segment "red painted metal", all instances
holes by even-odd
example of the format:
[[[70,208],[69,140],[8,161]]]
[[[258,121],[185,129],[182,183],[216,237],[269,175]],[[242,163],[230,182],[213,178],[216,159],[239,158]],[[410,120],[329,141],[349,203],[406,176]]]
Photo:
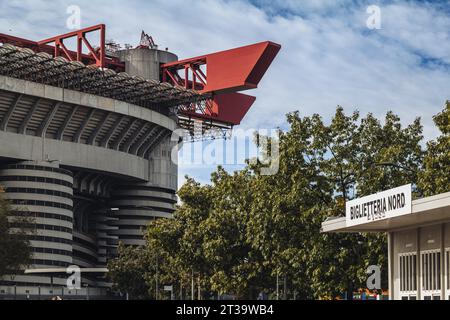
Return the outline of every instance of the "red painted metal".
[[[268,41],[242,47],[169,63],[162,65],[162,81],[204,93],[212,94],[214,96],[206,103],[207,109],[200,110],[201,116],[195,107],[190,106],[181,110],[184,114],[193,117],[206,118],[234,125],[239,124],[255,100],[256,97],[235,93],[239,91],[257,88],[260,81],[280,49],[280,45]]]
[[[240,93],[233,92],[235,93],[227,93],[215,96],[213,99],[206,100],[207,107],[202,110],[198,110],[198,104],[194,103],[183,107],[179,110],[182,114],[193,119],[218,122],[230,125],[238,125],[244,117],[256,99],[256,97]]]
[[[229,125],[239,124],[255,100],[255,97],[236,92],[256,88],[268,68],[279,51],[281,46],[275,43],[267,41],[250,45],[165,64],[161,66],[162,81],[197,91],[206,95],[210,98],[200,103],[194,103],[180,107],[179,111],[183,114],[192,118],[217,121]],[[10,43],[17,46],[29,48],[36,52],[46,52],[56,57],[61,55],[71,61],[80,61],[88,65],[94,64],[100,68],[107,67],[118,72],[125,71],[125,64],[117,58],[107,56],[105,49],[105,24],[93,26],[36,42],[11,36],[4,34],[0,34],[0,41],[4,43]],[[93,32],[100,32],[100,42],[98,48],[94,47],[85,36]],[[76,51],[68,50],[64,41],[71,38],[76,38]],[[83,53],[83,45],[88,49],[88,53]],[[143,36],[148,37],[144,32]]]
[[[152,49],[157,48],[157,46],[154,41],[152,36],[151,36],[147,34],[142,30],[141,34],[141,38],[139,46],[136,48],[143,48]]]
[[[103,68],[106,66],[105,60],[105,29],[106,29],[104,24],[101,24],[93,26],[53,37],[41,41],[37,41],[38,45],[46,45],[54,43],[54,57],[60,56],[62,52],[66,58],[71,61],[81,61],[83,53],[82,51],[83,47],[83,44],[88,48],[89,54],[95,61],[95,63],[98,67]],[[100,31],[100,46],[95,50],[87,39],[86,34],[96,31]],[[77,44],[77,48],[76,55],[74,55],[74,52],[68,50],[64,44],[64,40],[65,40],[76,37]]]
[[[163,76],[163,81],[172,83],[187,88],[194,89],[203,93],[210,92],[219,93],[232,92],[256,88],[259,82],[282,46],[268,41],[255,44],[210,54],[193,58],[167,63],[162,66]],[[207,67],[207,76],[201,69],[202,65]],[[184,70],[184,77],[181,77],[177,71]]]
[[[0,34],[0,42],[5,43],[11,44],[20,47],[24,47],[29,48],[36,52],[43,52],[41,51],[47,52],[46,48],[41,48],[37,43],[37,42],[5,34],[1,33]]]
[[[235,125],[239,124],[255,101],[256,97],[240,93],[233,92],[235,93],[227,93],[215,96],[213,100],[213,111],[216,116],[215,117],[218,121]]]
[[[106,67],[119,72],[125,71],[125,64],[114,57],[107,56],[105,50],[105,25],[102,24],[90,27],[51,38],[37,42],[0,33],[0,42],[12,44],[21,47],[29,48],[36,52],[45,52],[55,57],[59,56],[63,56],[71,61],[80,61],[88,65],[96,65],[99,67]],[[100,34],[100,42],[98,48],[96,50],[86,37],[87,32],[88,33],[94,32],[99,30]],[[75,51],[69,50],[64,43],[64,40],[76,37],[77,43],[77,50]],[[89,53],[83,53],[83,43],[88,49]]]

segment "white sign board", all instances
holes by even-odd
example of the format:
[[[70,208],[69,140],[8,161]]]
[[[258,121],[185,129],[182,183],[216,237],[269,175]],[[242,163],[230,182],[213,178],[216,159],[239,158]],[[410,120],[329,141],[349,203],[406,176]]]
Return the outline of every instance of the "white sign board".
[[[346,204],[346,227],[372,222],[412,213],[412,205],[411,184],[402,186],[374,194],[349,201]]]

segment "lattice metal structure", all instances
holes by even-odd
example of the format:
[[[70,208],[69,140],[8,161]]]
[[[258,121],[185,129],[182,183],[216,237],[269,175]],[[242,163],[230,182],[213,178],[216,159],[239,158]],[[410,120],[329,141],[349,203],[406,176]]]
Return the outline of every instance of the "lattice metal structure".
[[[45,52],[35,53],[32,49],[16,47],[10,44],[3,44],[0,48],[0,74],[12,77],[74,90],[119,100],[156,110],[167,114],[170,107],[176,107],[208,98],[195,91],[175,86],[170,84],[129,75],[125,72],[117,73],[110,69],[101,69],[93,65],[85,65],[79,61],[70,61],[61,56],[55,58]]]

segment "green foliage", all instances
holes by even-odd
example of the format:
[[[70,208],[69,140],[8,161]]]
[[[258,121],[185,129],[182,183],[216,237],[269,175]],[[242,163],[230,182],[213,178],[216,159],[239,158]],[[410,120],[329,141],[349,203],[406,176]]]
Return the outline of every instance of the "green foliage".
[[[151,277],[155,274],[154,265],[152,262],[152,253],[144,248],[139,247],[125,246],[120,243],[118,249],[118,253],[121,259],[113,259],[108,262],[109,275],[114,281],[115,289],[129,294],[130,299],[143,299],[155,297],[150,291],[150,289],[146,282],[147,278]]]
[[[387,247],[385,234],[325,234],[320,231],[322,222],[330,216],[344,216],[345,202],[351,199],[409,183],[413,184],[416,197],[450,190],[449,154],[450,112],[448,103],[446,109],[434,118],[443,135],[429,144],[426,153],[421,148],[422,128],[419,118],[404,128],[398,116],[389,111],[381,122],[370,113],[362,119],[357,111],[347,116],[340,106],[328,124],[318,115],[300,117],[298,112],[287,114],[290,129],[279,134],[279,171],[273,175],[261,175],[262,163],[250,161],[244,170],[230,174],[220,167],[212,175],[210,185],[201,185],[189,177],[178,193],[181,201],[172,219],[160,219],[151,223],[146,234],[147,244],[145,248],[137,249],[140,253],[138,258],[123,250],[115,263],[122,267],[112,271],[113,279],[121,290],[130,292],[140,286],[126,279],[135,279],[146,284],[142,290],[154,298],[155,284],[175,286],[176,296],[190,297],[193,288],[195,297],[206,298],[220,294],[232,294],[240,298],[255,298],[262,290],[275,298],[277,281],[282,289],[285,282],[287,297],[329,299],[365,286],[366,270],[369,265],[376,264],[382,267],[382,285],[387,287]],[[141,255],[148,255],[142,261]]]
[[[330,124],[325,126],[315,115],[311,138],[315,143],[312,148],[317,154],[317,163],[328,184],[333,190],[332,194],[327,194],[334,200],[321,208],[321,220],[328,216],[345,215],[345,201],[408,183],[417,184],[418,174],[421,167],[423,153],[420,146],[422,127],[418,118],[409,126],[402,128],[399,118],[390,112],[386,116],[383,125],[371,114],[360,120],[357,111],[348,117],[344,114],[343,109],[339,107]],[[332,297],[345,291],[350,293],[357,288],[364,287],[366,278],[365,269],[372,264],[382,265],[384,288],[387,283],[387,248],[385,234],[357,234],[343,235],[319,234],[320,220],[313,224],[315,231],[312,235],[315,239],[308,248],[313,248],[313,254],[309,255],[306,263],[312,284],[315,298]]]
[[[11,214],[12,209],[8,201],[0,194],[0,276],[17,273],[31,262],[31,247],[29,242],[25,237],[26,234],[30,232],[27,227],[31,223],[30,219],[23,217],[13,217]]]
[[[424,160],[424,169],[420,177],[420,186],[424,191],[424,195],[431,195],[450,191],[450,103],[448,100],[443,111],[434,117],[434,122],[441,132],[441,134],[435,141],[430,141],[427,145],[427,153]]]

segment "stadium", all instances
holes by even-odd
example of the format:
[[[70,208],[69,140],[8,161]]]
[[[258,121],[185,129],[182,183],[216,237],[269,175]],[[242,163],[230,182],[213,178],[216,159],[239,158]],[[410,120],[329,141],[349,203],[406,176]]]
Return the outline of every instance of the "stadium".
[[[106,277],[108,259],[116,256],[118,243],[135,246],[144,244],[143,229],[153,219],[170,218],[177,202],[177,166],[171,159],[172,148],[182,139],[203,139],[202,133],[207,131],[223,137],[244,118],[256,98],[239,92],[256,87],[280,49],[279,45],[268,41],[233,49],[182,60],[167,50],[160,50],[151,37],[143,32],[139,46],[123,48],[106,39],[106,27],[103,24],[38,41],[24,39],[0,33],[0,182],[3,194],[12,202],[15,217],[27,216],[33,219],[34,232],[28,236],[33,249],[31,266],[23,273],[4,277],[0,283],[0,297],[22,296],[41,297],[59,295],[67,297],[107,297],[112,295],[111,285]],[[81,267],[83,288],[75,290],[66,289],[66,268],[73,265]],[[189,136],[172,135],[178,129],[183,129]],[[203,132],[195,132],[194,128],[200,122]]]

